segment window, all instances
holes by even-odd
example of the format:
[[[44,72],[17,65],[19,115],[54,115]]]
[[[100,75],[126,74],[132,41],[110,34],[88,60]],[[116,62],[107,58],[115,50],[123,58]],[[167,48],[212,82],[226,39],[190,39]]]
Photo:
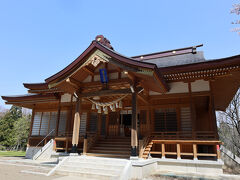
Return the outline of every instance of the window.
[[[191,108],[189,107],[182,107],[181,110],[181,130],[184,131],[192,131],[192,127],[191,116]]]
[[[177,116],[176,109],[174,108],[170,108],[166,109],[159,109],[155,110],[154,114],[155,120],[155,131],[159,132],[172,131],[177,131]]]
[[[67,117],[67,111],[61,111],[60,114],[59,124],[58,131],[58,136],[65,136],[66,125]]]
[[[49,123],[48,125],[50,118],[50,112],[43,112],[42,117],[41,125],[40,132],[40,136],[46,136],[48,133],[48,127]]]
[[[33,120],[32,131],[32,136],[40,135],[39,134],[39,132],[41,120],[42,113],[40,112],[35,112]]]
[[[57,111],[53,111],[55,112],[35,112],[34,115],[32,129],[31,135],[34,136],[45,136],[49,133],[51,132],[50,136],[52,136],[56,135],[56,128],[58,115]],[[67,117],[67,111],[62,111],[60,115],[59,126],[59,133],[60,135],[64,135],[65,133]]]

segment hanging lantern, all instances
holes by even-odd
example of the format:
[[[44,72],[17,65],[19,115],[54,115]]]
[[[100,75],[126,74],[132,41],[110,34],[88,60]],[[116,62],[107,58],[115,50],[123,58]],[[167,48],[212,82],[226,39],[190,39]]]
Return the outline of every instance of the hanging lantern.
[[[119,108],[122,108],[122,101],[119,101]]]
[[[98,112],[100,115],[101,111],[101,107],[98,106]]]
[[[100,106],[99,108],[99,105],[96,105],[96,109],[99,110]]]
[[[92,104],[92,110],[95,110],[95,104]]]
[[[118,107],[119,109],[118,102],[115,103],[117,109]]]

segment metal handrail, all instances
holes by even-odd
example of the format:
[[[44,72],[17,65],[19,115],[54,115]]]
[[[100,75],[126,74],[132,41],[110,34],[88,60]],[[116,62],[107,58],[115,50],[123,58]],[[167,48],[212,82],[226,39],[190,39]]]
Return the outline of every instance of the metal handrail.
[[[37,146],[34,147],[37,148],[49,135],[54,131],[56,130],[54,129],[53,129],[40,141],[37,145]]]

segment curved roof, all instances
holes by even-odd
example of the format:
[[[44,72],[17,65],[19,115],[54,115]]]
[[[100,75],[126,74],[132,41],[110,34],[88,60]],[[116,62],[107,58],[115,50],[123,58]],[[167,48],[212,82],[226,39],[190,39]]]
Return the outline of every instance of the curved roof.
[[[69,75],[81,66],[86,60],[86,58],[90,56],[92,52],[93,52],[97,49],[103,52],[113,58],[117,61],[125,65],[125,66],[150,69],[154,71],[154,75],[163,87],[164,91],[168,91],[168,87],[156,65],[156,64],[146,62],[142,62],[135,60],[135,59],[124,56],[109,48],[96,41],[92,41],[92,42],[88,48],[75,60],[70,64],[62,70],[57,73],[46,79],[45,80],[47,84],[53,83],[60,79],[60,80]]]

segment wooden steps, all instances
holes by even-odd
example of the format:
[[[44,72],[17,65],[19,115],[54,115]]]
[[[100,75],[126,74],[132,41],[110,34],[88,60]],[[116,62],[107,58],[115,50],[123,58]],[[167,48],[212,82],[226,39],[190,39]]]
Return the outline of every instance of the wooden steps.
[[[144,150],[142,157],[142,158],[147,159],[152,147],[153,143],[154,142],[150,141]]]
[[[130,138],[122,137],[109,137],[107,138],[102,138],[98,140],[92,148],[88,151],[87,155],[92,156],[106,157],[121,158],[128,158],[130,157],[131,147],[131,142]]]

